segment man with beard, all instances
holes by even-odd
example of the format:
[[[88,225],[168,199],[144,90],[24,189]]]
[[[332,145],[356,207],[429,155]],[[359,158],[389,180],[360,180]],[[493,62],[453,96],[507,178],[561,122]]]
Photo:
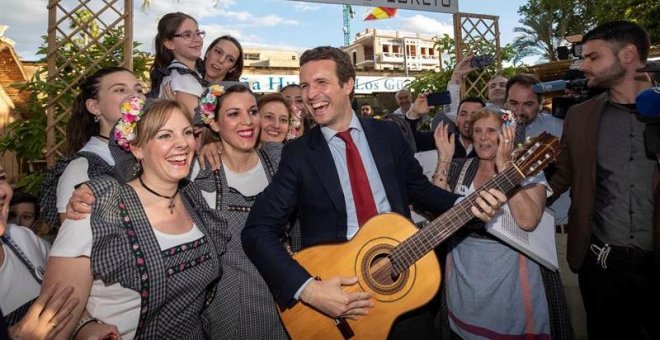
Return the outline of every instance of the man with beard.
[[[653,257],[653,230],[658,236],[658,221],[653,222],[653,212],[658,210],[658,200],[653,201],[653,177],[660,175],[656,160],[648,159],[645,154],[643,136],[644,125],[635,118],[635,99],[640,92],[652,86],[648,76],[636,70],[645,65],[650,46],[649,37],[643,28],[631,22],[617,21],[603,24],[588,32],[582,39],[583,57],[581,68],[588,80],[587,86],[605,88],[605,92],[569,109],[565,123],[556,173],[548,179],[554,192],[553,198],[570,188],[572,203],[569,212],[568,239],[568,261],[571,269],[577,273],[587,315],[587,328],[589,339],[613,338],[660,339],[660,281]]]
[[[455,133],[455,150],[454,157],[459,158],[473,157],[476,155],[473,148],[469,120],[472,114],[486,106],[485,102],[480,97],[466,97],[458,104],[458,114],[456,118],[456,131],[452,131],[451,125],[447,126],[449,123],[440,123],[439,128],[447,128],[449,132]],[[430,110],[426,100],[426,94],[420,94],[413,104],[411,109],[406,116],[407,120],[412,128],[418,152],[426,151],[436,149],[434,137],[434,131],[420,131],[416,130],[416,126],[419,119],[423,114],[427,114]]]
[[[528,74],[520,74],[511,78],[506,85],[506,96],[505,107],[513,112],[517,119],[516,143],[520,143],[526,138],[534,138],[543,132],[547,132],[559,138],[562,136],[563,120],[541,111],[541,96],[534,93],[533,86],[540,82],[537,78]],[[555,220],[555,242],[559,258],[559,266],[561,273],[561,281],[569,310],[573,331],[576,336],[584,336],[586,332],[586,318],[579,288],[577,275],[570,272],[566,256],[567,240],[568,209],[571,203],[569,195],[566,191],[548,207],[548,212],[552,214]],[[551,166],[545,172],[547,177],[553,173],[555,167]]]
[[[545,112],[541,112],[541,103],[542,99],[540,94],[535,94],[532,87],[540,82],[535,76],[528,74],[518,74],[507,81],[506,85],[504,105],[506,109],[511,110],[516,117],[516,121],[518,125],[516,131],[516,143],[523,142],[525,137],[534,137],[545,131],[555,136],[561,137],[563,121]]]

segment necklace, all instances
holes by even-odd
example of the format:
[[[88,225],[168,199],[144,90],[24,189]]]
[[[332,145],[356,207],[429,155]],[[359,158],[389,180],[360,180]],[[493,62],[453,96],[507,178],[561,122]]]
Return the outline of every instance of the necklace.
[[[148,191],[154,195],[158,196],[159,197],[169,199],[168,209],[169,208],[170,209],[170,213],[173,214],[173,210],[175,206],[174,199],[177,195],[179,190],[178,186],[175,192],[172,196],[169,196],[163,195],[155,191],[147,186],[144,182],[141,176],[140,175],[139,180],[140,184]]]
[[[103,139],[109,141],[109,137],[99,134],[100,135],[97,135],[95,136]]]

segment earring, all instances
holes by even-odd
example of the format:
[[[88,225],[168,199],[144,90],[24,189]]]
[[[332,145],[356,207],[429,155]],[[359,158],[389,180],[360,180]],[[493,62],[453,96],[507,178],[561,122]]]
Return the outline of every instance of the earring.
[[[134,163],[133,168],[133,176],[131,177],[135,177],[137,176],[141,173],[142,169],[142,159],[137,159],[137,162]]]
[[[100,115],[94,115],[93,121],[96,123],[98,123],[99,122],[101,118]]]

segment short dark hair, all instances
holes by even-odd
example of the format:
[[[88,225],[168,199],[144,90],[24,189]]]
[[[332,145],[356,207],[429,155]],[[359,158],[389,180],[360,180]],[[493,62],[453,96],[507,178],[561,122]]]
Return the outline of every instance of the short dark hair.
[[[481,104],[482,108],[486,106],[486,102],[480,97],[474,96],[466,96],[466,97],[462,99],[459,103],[458,108],[460,111],[460,108],[463,104],[467,102],[472,103],[477,103]]]
[[[626,44],[632,44],[637,48],[639,56],[641,62],[646,62],[649,54],[650,46],[650,39],[648,34],[644,28],[635,23],[623,20],[604,23],[598,26],[585,34],[582,39],[582,43],[593,40],[603,40],[609,43],[615,53]]]
[[[363,103],[359,106],[361,107],[366,106],[370,106],[371,108],[371,104],[364,102],[366,103]]]
[[[28,203],[33,204],[35,211],[35,221],[39,219],[40,215],[40,211],[39,198],[31,194],[23,192],[16,192],[13,196],[10,202],[10,207],[19,204],[24,203]]]
[[[300,65],[301,67],[308,62],[312,61],[327,60],[331,60],[335,62],[336,66],[336,75],[339,81],[339,85],[342,86],[351,78],[355,81],[356,77],[356,73],[351,61],[350,56],[338,48],[329,46],[321,46],[305,51],[300,58]]]
[[[535,76],[531,74],[527,74],[521,73],[523,74],[518,74],[509,79],[506,84],[505,97],[505,103],[508,99],[510,89],[513,85],[518,84],[530,88],[536,84],[540,83],[539,79]],[[537,100],[540,106],[542,102],[542,95],[537,93]]]

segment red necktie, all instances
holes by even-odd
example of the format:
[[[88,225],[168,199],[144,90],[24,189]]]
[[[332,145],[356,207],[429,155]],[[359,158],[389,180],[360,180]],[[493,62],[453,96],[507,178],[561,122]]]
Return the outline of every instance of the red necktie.
[[[359,226],[361,226],[371,217],[377,214],[377,210],[366,172],[359,152],[351,137],[350,130],[351,129],[335,134],[346,143],[346,157],[349,175],[356,211]]]

